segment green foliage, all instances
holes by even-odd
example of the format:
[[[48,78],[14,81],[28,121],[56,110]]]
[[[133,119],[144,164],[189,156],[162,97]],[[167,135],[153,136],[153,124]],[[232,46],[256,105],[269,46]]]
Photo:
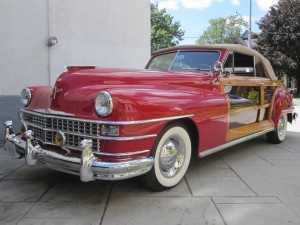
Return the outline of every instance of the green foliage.
[[[277,76],[279,77],[286,75],[297,79],[298,87],[298,91],[299,93],[300,77],[300,18],[300,0],[280,0],[277,5],[272,6],[267,14],[262,18],[258,24],[262,32],[259,35],[255,49],[262,53],[265,57],[269,59]]]
[[[179,41],[183,40],[182,36],[183,36],[185,32],[180,28],[180,23],[178,22],[173,22],[174,17],[168,14],[167,14],[165,9],[161,10],[158,9],[158,5],[156,4],[151,3],[151,50],[152,52],[163,48],[166,48],[178,45]]]
[[[209,22],[209,26],[198,39],[196,43],[203,44],[216,44],[233,43],[235,39],[236,38],[241,36],[241,33],[243,29],[247,24],[244,20],[236,15],[232,15],[225,18],[210,19]]]
[[[250,93],[249,91],[247,98],[251,100],[253,104],[253,105],[257,105],[259,102],[259,92],[257,91],[251,91]]]

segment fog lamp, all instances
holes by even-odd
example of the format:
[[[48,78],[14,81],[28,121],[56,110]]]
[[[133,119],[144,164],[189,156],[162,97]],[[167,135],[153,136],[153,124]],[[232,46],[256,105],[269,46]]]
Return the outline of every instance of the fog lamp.
[[[64,133],[62,131],[58,131],[55,136],[55,143],[59,146],[61,147],[65,145],[66,141],[66,137]]]

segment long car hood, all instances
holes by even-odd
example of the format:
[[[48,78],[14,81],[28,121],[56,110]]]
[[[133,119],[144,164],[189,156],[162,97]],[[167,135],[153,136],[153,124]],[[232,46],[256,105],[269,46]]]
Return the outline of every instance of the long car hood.
[[[51,109],[74,114],[79,117],[86,118],[96,117],[94,110],[94,100],[97,94],[102,90],[106,90],[113,94],[115,90],[124,90],[123,93],[135,88],[144,89],[148,88],[161,90],[163,89],[170,90],[177,90],[184,91],[185,89],[190,91],[194,89],[196,83],[198,88],[201,83],[208,88],[210,79],[207,73],[182,73],[165,71],[167,72],[144,70],[118,69],[94,68],[90,67],[86,68],[82,68],[71,68],[57,79],[55,86],[56,90],[55,97],[51,103]]]
[[[186,83],[189,79],[191,84],[195,82],[193,81],[197,81],[208,78],[208,73],[201,72],[197,73],[187,72],[187,73],[172,71],[161,71],[145,70],[123,69],[96,68],[81,69],[80,67],[78,68],[72,69],[67,72],[63,73],[58,79],[56,84],[59,85],[67,83],[70,85],[70,88],[74,88],[78,87],[98,85],[121,85],[128,84],[132,85],[143,84],[150,84],[152,85],[165,83],[168,84],[172,84],[181,85],[183,81],[186,85]]]

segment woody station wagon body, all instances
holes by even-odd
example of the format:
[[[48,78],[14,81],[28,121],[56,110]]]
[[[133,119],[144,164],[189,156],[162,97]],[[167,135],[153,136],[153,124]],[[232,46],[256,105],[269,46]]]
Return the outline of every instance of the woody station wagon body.
[[[28,87],[22,90],[21,99],[23,106],[20,111],[21,133],[15,134],[12,130],[12,121],[5,122],[5,141],[4,148],[17,158],[25,157],[28,166],[41,165],[68,173],[79,175],[82,181],[103,180],[116,180],[139,176],[144,183],[154,190],[161,190],[177,185],[185,174],[193,151],[200,157],[205,156],[264,134],[270,142],[279,143],[285,139],[287,122],[291,122],[297,116],[293,110],[292,97],[277,79],[269,62],[261,55],[255,51],[239,45],[217,45],[197,46],[179,46],[155,52],[144,70],[119,69],[108,69],[96,67],[69,67],[57,80],[54,87]]]

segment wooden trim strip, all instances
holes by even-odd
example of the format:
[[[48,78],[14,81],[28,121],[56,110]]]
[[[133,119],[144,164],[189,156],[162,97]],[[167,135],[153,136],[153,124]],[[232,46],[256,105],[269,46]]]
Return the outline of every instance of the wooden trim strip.
[[[220,146],[218,146],[214,148],[201,152],[198,154],[200,158],[203,157],[213,154],[222,150],[241,143],[252,139],[257,137],[274,130],[273,126],[272,128],[267,129],[250,135],[239,139],[228,142]]]
[[[247,107],[243,108],[239,108],[231,109],[230,112],[231,114],[234,113],[247,111],[252,110],[256,110],[270,107],[272,105],[269,103],[267,104],[266,104],[254,106]]]
[[[228,130],[226,137],[226,142],[234,140],[255,133],[271,128],[275,129],[274,128],[274,123],[270,120],[265,120],[260,122],[251,124],[244,126]]]

